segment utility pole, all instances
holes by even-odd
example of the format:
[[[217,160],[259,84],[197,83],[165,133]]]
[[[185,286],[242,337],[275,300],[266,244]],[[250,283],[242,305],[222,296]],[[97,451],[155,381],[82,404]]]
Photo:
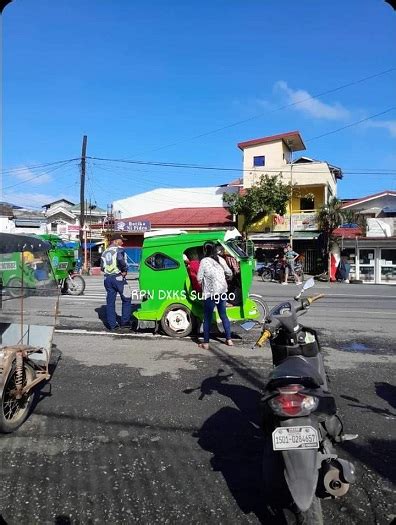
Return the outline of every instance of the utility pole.
[[[288,142],[288,145],[290,149],[290,192],[289,211],[290,215],[289,220],[289,230],[290,228],[289,237],[289,243],[292,249],[293,247],[293,216],[292,212],[293,200],[293,153],[292,144]]]
[[[79,236],[80,240],[80,257],[82,260],[83,254],[84,233],[85,219],[85,187],[86,165],[86,157],[87,141],[87,137],[85,134],[83,137],[81,158],[80,171],[80,220],[79,218],[80,226]],[[84,270],[86,270],[86,263],[84,260]]]

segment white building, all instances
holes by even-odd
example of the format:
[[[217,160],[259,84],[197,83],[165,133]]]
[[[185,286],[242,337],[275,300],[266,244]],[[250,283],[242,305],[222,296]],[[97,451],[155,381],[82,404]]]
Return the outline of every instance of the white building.
[[[169,188],[160,188],[119,200],[113,202],[113,213],[116,218],[121,218],[141,215],[169,210],[177,208],[224,208],[223,196],[225,192],[229,193],[238,190],[238,187],[216,186],[214,187]]]
[[[366,232],[362,231],[358,228],[340,227],[333,234],[338,237],[338,243],[342,253],[348,257],[351,265],[351,278],[371,284],[396,284],[396,191],[385,190],[376,194],[346,202],[342,208],[346,210],[351,210],[366,217]]]

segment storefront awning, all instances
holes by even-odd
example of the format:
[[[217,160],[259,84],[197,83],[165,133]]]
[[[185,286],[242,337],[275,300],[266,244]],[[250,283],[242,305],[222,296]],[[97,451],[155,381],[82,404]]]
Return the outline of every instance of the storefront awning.
[[[290,238],[289,234],[283,235],[272,235],[262,233],[264,234],[251,234],[247,237],[254,242],[288,242]],[[294,240],[311,240],[319,238],[319,232],[303,232],[294,232],[292,236]]]

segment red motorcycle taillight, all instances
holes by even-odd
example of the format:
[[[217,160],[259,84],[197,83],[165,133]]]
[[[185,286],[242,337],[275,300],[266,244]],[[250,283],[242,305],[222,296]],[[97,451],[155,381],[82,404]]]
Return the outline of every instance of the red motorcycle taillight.
[[[303,386],[291,384],[293,385],[277,389],[278,393],[276,396],[269,400],[269,404],[272,409],[277,415],[282,416],[294,417],[298,416],[307,415],[312,411],[316,409],[318,405],[318,399],[317,397],[301,393]]]

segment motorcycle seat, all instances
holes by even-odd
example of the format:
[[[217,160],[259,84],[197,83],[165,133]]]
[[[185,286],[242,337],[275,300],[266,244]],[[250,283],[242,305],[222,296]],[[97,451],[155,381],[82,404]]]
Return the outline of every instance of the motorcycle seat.
[[[272,390],[285,385],[296,383],[307,387],[318,388],[324,383],[322,378],[318,371],[302,356],[291,356],[287,358],[270,373],[267,388],[268,389]]]

